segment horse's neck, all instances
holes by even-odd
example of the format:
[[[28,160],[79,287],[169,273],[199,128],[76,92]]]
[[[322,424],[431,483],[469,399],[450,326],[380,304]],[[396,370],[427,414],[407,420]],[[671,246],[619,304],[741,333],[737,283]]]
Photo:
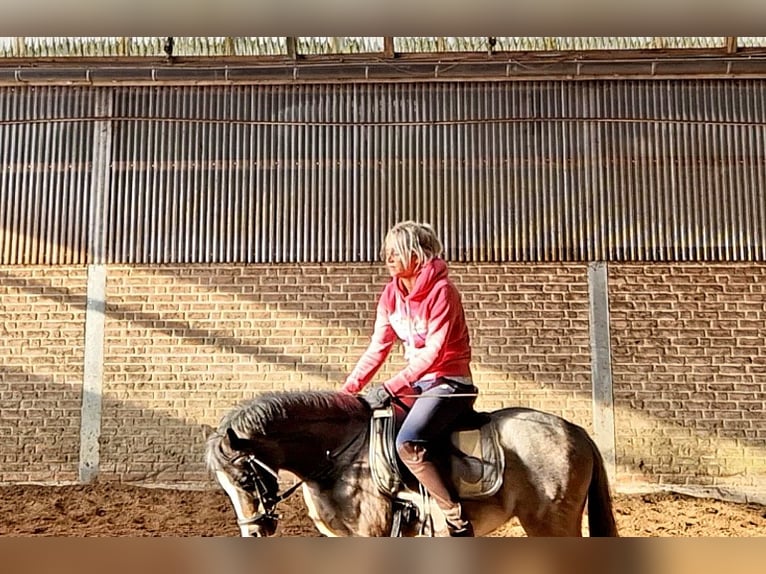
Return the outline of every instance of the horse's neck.
[[[316,478],[327,478],[332,475],[338,466],[357,455],[365,436],[366,427],[362,425],[355,425],[339,428],[332,428],[327,425],[318,424],[314,427],[303,430],[282,447],[282,468],[295,474],[304,480]]]

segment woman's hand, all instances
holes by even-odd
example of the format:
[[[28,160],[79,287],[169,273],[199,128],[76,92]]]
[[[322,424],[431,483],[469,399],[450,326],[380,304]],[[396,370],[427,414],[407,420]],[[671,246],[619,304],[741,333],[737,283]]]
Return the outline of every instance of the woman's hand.
[[[389,392],[384,385],[378,385],[373,387],[364,394],[362,398],[367,402],[372,409],[383,408],[389,405],[393,397]]]
[[[360,388],[360,384],[356,381],[351,380],[347,379],[341,388],[341,392],[351,394],[355,394],[359,392]]]

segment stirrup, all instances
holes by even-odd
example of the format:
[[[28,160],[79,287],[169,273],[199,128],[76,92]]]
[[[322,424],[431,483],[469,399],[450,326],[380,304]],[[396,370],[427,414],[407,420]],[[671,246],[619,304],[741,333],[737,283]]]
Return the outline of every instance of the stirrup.
[[[463,513],[462,505],[458,503],[455,508],[443,511],[448,532],[450,537],[474,537],[474,530],[471,522],[467,519]]]
[[[450,537],[474,537],[475,535],[473,527],[470,521],[465,520],[463,525],[459,526],[453,524],[447,521],[447,529]]]

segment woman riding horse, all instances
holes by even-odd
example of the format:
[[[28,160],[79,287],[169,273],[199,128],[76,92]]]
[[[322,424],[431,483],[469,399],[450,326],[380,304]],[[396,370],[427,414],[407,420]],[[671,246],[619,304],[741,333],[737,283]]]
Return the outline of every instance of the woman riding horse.
[[[403,341],[407,367],[383,384],[372,389],[364,397],[372,407],[382,407],[392,401],[407,412],[396,439],[396,448],[402,460],[443,512],[450,536],[473,536],[473,529],[452,489],[450,481],[444,479],[435,461],[435,444],[449,432],[453,423],[463,414],[471,410],[476,399],[477,388],[473,385],[470,366],[471,354],[470,339],[459,292],[448,276],[447,266],[442,257],[442,245],[431,225],[405,220],[391,228],[385,238],[382,252],[391,280],[384,288],[378,302],[376,320],[369,345],[346,380],[341,390],[350,393],[358,393],[368,384],[387,358],[397,337]]]

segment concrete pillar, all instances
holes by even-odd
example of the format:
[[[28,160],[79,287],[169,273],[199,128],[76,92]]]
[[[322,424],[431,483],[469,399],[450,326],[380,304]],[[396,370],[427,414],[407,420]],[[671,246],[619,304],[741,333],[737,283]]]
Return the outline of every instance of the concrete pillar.
[[[101,265],[90,265],[88,269],[86,314],[85,325],[85,348],[81,418],[79,466],[79,482],[88,484],[97,476],[99,468],[101,424],[102,394],[104,364],[104,336],[106,293],[106,268]]]
[[[85,327],[85,344],[80,438],[79,479],[82,484],[90,482],[97,476],[99,469],[103,373],[104,369],[104,334],[106,299],[106,269],[104,265],[106,237],[106,216],[109,203],[111,174],[112,122],[112,91],[104,90],[96,94],[94,114],[100,119],[94,122],[93,153],[88,233],[88,260],[87,297]]]
[[[593,262],[588,264],[589,304],[591,359],[594,439],[604,458],[605,466],[611,482],[615,481],[616,465],[613,386],[611,362],[610,327],[607,266],[605,262]]]

